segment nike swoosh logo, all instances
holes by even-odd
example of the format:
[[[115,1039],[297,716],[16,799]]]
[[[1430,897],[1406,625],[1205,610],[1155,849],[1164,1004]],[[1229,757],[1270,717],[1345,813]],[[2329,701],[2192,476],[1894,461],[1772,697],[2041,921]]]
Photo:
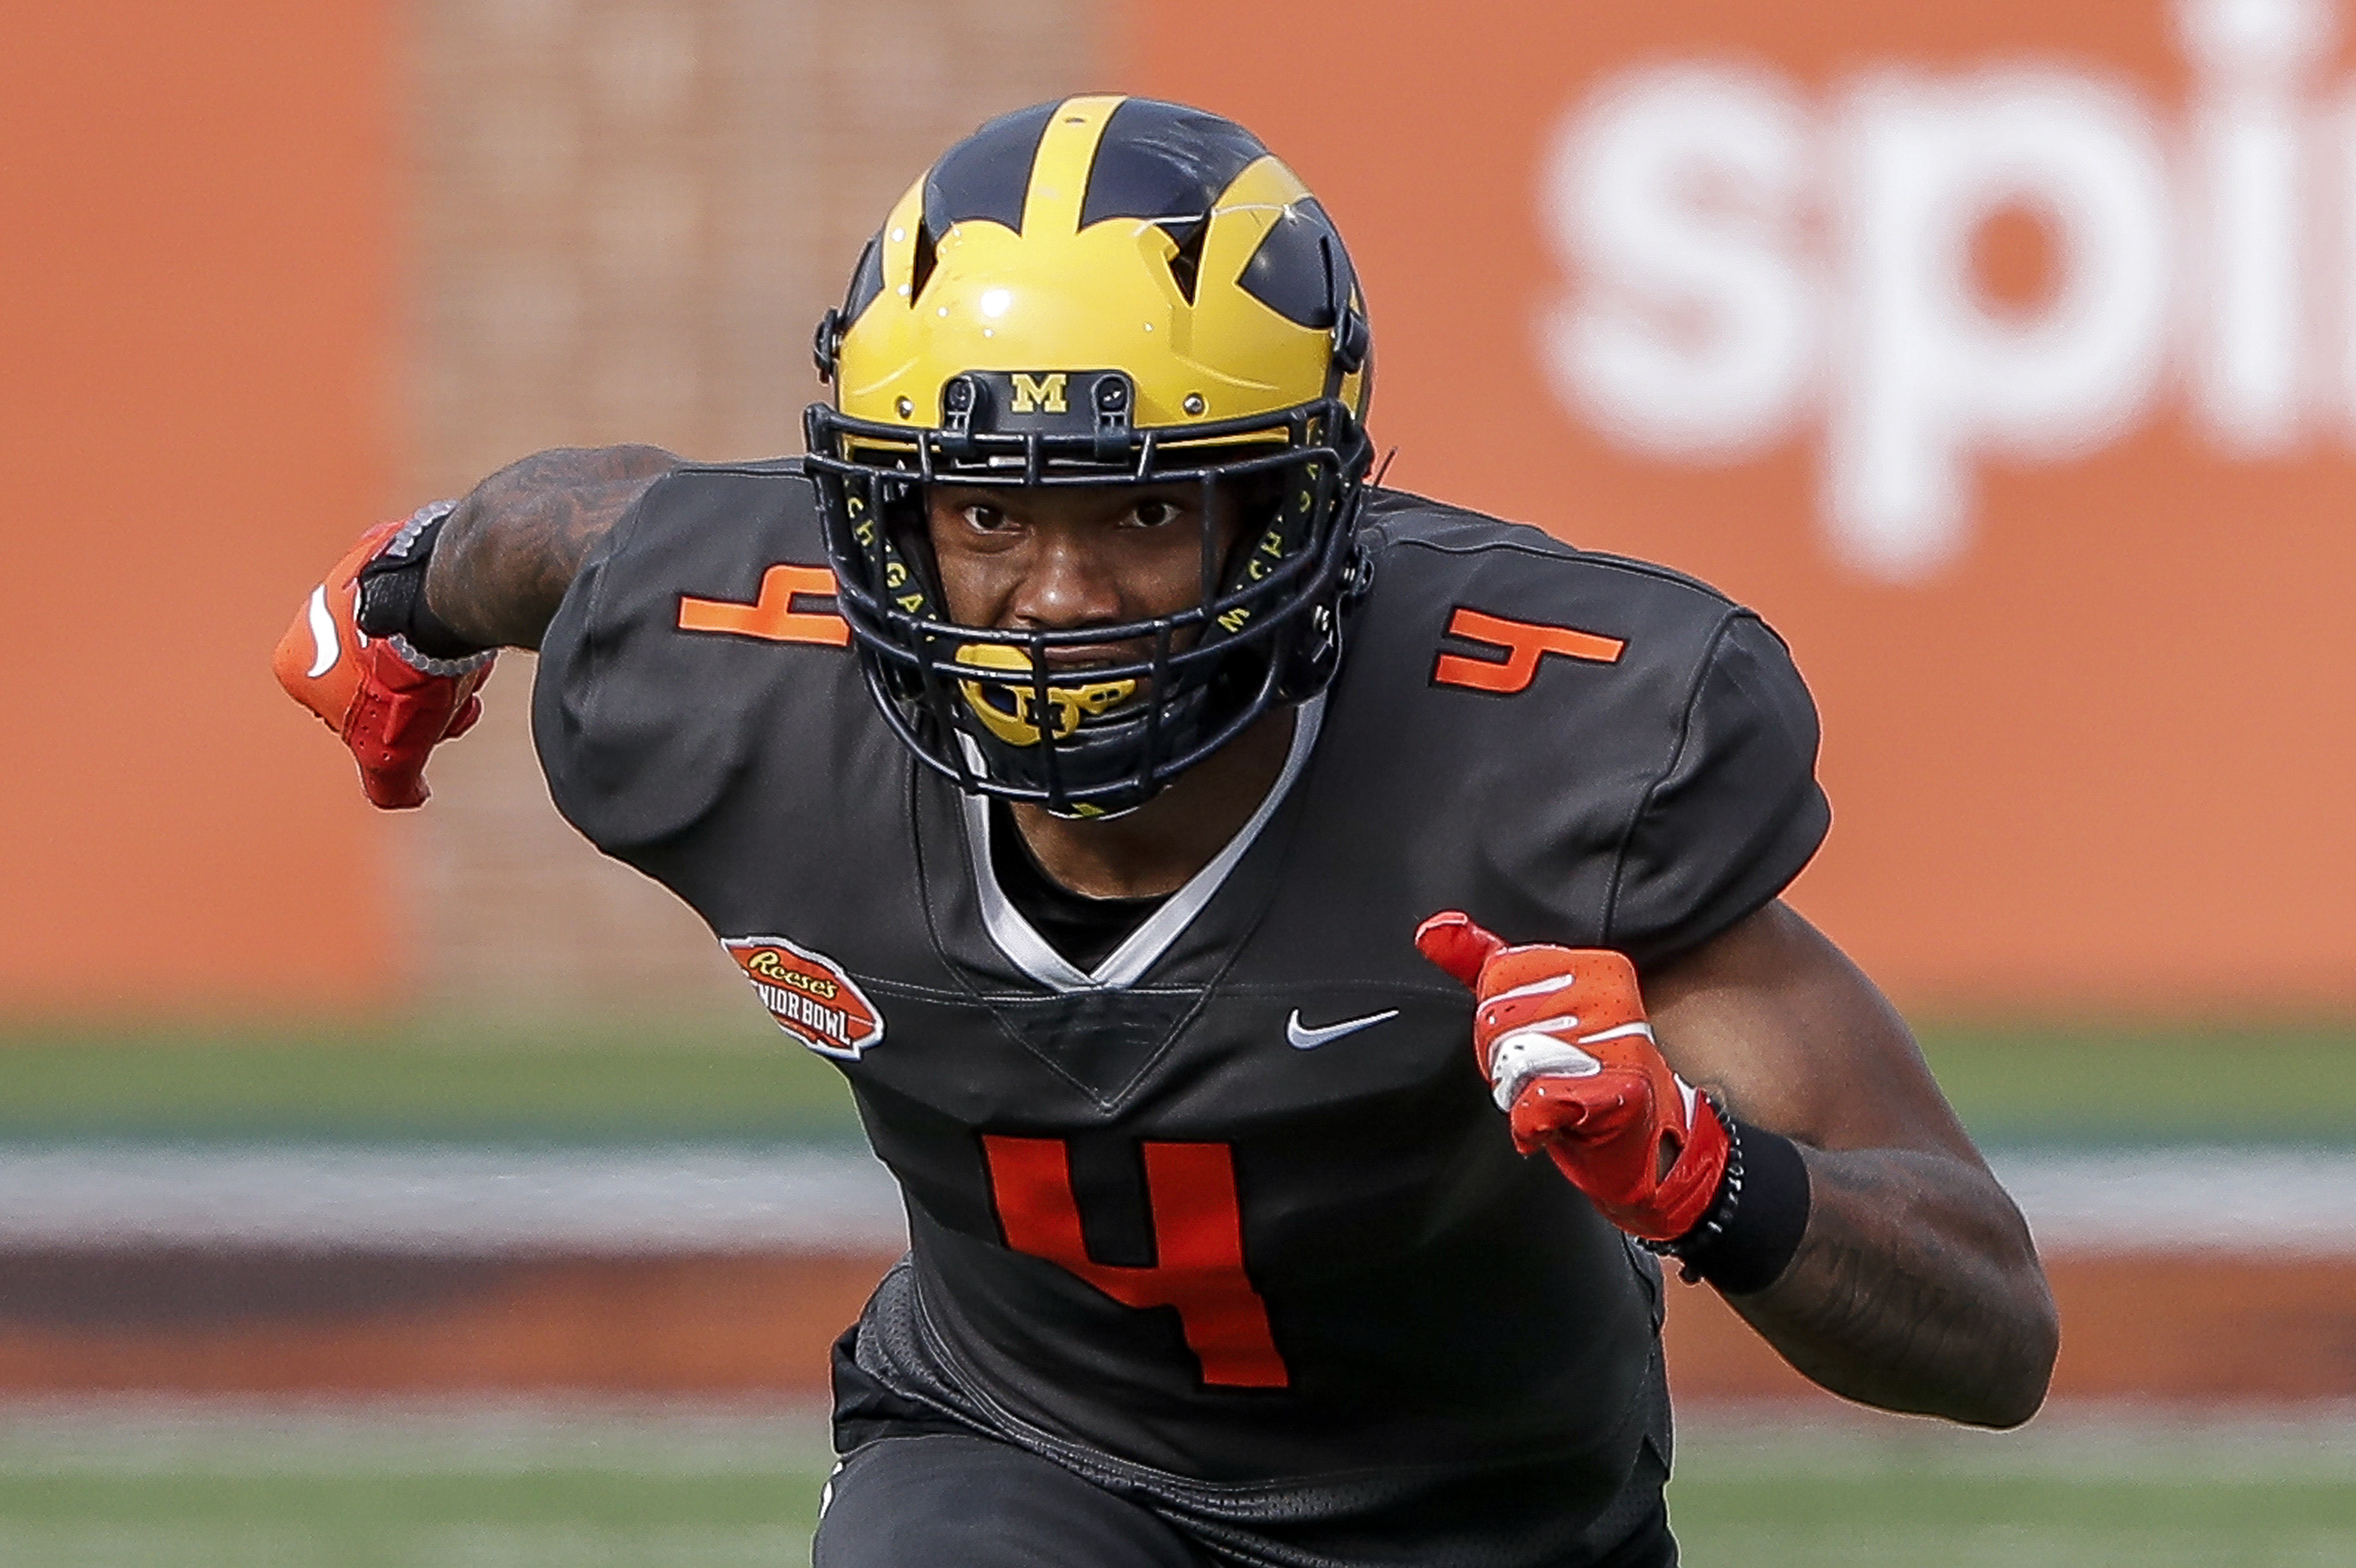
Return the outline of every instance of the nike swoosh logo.
[[[1289,1042],[1296,1050],[1312,1050],[1353,1033],[1367,1029],[1398,1016],[1398,1009],[1394,1008],[1319,1028],[1310,1028],[1303,1025],[1300,1012],[1296,1008],[1287,1021],[1286,1030]]]
[[[317,679],[334,667],[340,656],[340,645],[331,613],[326,601],[325,586],[316,587],[308,606],[308,625],[315,643],[315,660],[306,674],[309,678]]]

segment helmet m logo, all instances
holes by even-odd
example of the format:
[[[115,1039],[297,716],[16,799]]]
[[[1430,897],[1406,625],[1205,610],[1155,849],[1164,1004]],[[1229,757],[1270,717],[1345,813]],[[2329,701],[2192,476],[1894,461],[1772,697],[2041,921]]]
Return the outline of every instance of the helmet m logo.
[[[1516,621],[1456,606],[1446,629],[1447,635],[1505,652],[1503,660],[1442,652],[1437,658],[1431,679],[1435,685],[1449,685],[1497,695],[1513,695],[1526,690],[1534,681],[1542,655],[1551,654],[1602,664],[1616,664],[1627,645],[1623,640],[1564,626]]]
[[[1068,411],[1066,394],[1067,376],[1066,372],[1054,372],[1034,376],[1023,372],[1011,372],[1010,376],[1012,398],[1012,411],[1018,413],[1044,412],[1061,414]]]

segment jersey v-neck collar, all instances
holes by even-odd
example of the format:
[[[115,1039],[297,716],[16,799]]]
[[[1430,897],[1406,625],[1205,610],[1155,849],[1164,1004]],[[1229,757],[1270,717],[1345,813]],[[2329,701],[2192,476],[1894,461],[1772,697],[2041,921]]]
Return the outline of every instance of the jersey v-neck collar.
[[[1164,953],[1217,891],[1271,819],[1305,768],[1322,723],[1323,694],[1300,704],[1284,767],[1254,813],[1217,855],[1173,894],[1092,971],[1083,971],[1055,948],[1010,900],[997,877],[991,855],[991,816],[985,797],[959,793],[969,864],[977,891],[984,927],[993,944],[1024,976],[1059,993],[1122,988],[1135,984]]]

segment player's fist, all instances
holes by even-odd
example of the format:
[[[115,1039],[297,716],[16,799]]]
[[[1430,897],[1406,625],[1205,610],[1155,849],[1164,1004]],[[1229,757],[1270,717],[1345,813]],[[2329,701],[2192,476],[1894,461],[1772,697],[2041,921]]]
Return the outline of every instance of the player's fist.
[[[360,571],[402,532],[403,524],[387,523],[369,530],[313,592],[274,651],[273,670],[286,692],[319,716],[354,752],[367,798],[381,808],[413,808],[429,798],[423,770],[434,745],[464,733],[480,715],[478,689],[488,677],[493,656],[487,652],[454,661],[428,658],[396,637],[371,637],[356,622]]]
[[[1711,1206],[1727,1163],[1729,1136],[1713,1106],[1673,1072],[1655,1044],[1632,964],[1617,952],[1545,945],[1510,946],[1458,911],[1435,914],[1418,929],[1415,942],[1424,955],[1475,992],[1475,1052],[1522,1152],[1542,1148],[1607,1218],[1633,1235],[1656,1241],[1676,1240],[1697,1225]]]

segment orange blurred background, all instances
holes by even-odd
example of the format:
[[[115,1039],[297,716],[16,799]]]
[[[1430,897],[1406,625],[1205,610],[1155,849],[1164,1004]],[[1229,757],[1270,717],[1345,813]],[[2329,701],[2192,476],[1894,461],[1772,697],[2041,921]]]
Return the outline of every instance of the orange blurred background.
[[[2179,210],[2191,208],[2197,112],[2226,92],[2194,79],[2174,7],[2150,0],[1895,8],[1861,0],[1676,0],[1638,7],[1540,7],[1482,27],[1456,9],[1384,0],[1280,5],[1205,0],[1133,7],[1124,86],[1201,101],[1254,125],[1317,190],[1352,242],[1378,328],[1377,439],[1398,449],[1392,482],[1697,573],[1760,608],[1789,640],[1820,701],[1836,830],[1794,899],[1911,1008],[2190,1015],[2345,1008],[2356,997],[2356,624],[2341,609],[2356,560],[2349,390],[2334,389],[2275,450],[2240,456],[2195,425],[2188,357],[2176,343],[2134,415],[2065,459],[1982,461],[1961,550],[1923,575],[1892,581],[1841,560],[1820,517],[1826,394],[1811,386],[1780,431],[1731,459],[1681,460],[1633,452],[1569,409],[1548,382],[1539,326],[1547,312],[1610,287],[1568,264],[1550,238],[1560,208],[1547,187],[1558,134],[1638,71],[1696,65],[1762,79],[1807,116],[1784,248],[1819,285],[1818,336],[1858,329],[1836,238],[1820,231],[1840,199],[1847,96],[1873,73],[1906,72],[1918,93],[1988,70],[2050,69],[2138,97]],[[2309,165],[2299,176],[2306,287],[2326,294],[2356,272],[2338,242],[2356,212],[2338,108],[2349,61],[2327,36],[2288,90]],[[2018,206],[1993,206],[1981,241],[1992,294],[2023,273]],[[2170,312],[2193,315],[2218,246],[2179,235]],[[2350,327],[2344,294],[2303,324],[2314,370],[2334,375]],[[2192,6],[2251,27],[2337,15],[2334,5]]]
[[[1199,101],[1250,123],[1302,174],[1350,236],[1377,323],[1377,438],[1398,450],[1390,481],[1694,571],[1761,608],[1791,642],[1822,706],[1837,831],[1795,898],[1911,1009],[2211,1016],[2343,1010],[2356,998],[2355,716],[2341,691],[2356,634],[2339,604],[2356,551],[2356,184],[2336,5],[2276,0],[1910,8],[1828,0],[1553,8],[1491,21],[1401,1],[1136,0],[1050,82],[1001,60],[988,91],[931,106],[961,125],[1042,91],[1100,84]],[[16,507],[0,597],[0,710],[16,763],[0,775],[0,1011],[111,1017],[372,1008],[408,998],[474,938],[419,915],[396,860],[501,865],[509,827],[460,843],[470,769],[530,770],[514,722],[456,763],[440,825],[388,824],[361,806],[340,752],[270,687],[266,650],[305,590],[348,537],[464,469],[418,435],[416,229],[452,157],[415,133],[405,15],[397,5],[158,7],[102,1],[25,17],[0,65],[8,225],[0,250]],[[785,446],[804,384],[802,331],[885,201],[946,137],[926,123],[888,145],[864,127],[889,109],[832,65],[792,111],[819,124],[777,161],[777,222],[728,229],[725,192],[683,220],[680,242],[786,303],[712,328],[776,404],[734,424],[549,418],[517,440],[653,438],[720,458],[755,425]],[[1745,331],[1790,328],[1739,408],[1682,432],[1604,371],[1565,369],[1550,331],[1614,331],[1697,387]],[[1922,417],[1874,451],[1952,482],[1951,517],[1886,501],[1861,524],[1825,497],[1860,468],[1836,427],[1875,401],[1879,374]],[[1984,168],[1971,133],[2090,121],[2087,167]],[[2107,261],[2071,251],[2072,189],[2100,205],[2104,167],[2126,182]],[[1649,253],[1576,206],[1597,190],[1668,233]],[[2107,339],[2058,319],[2073,286],[2088,310],[2150,295]],[[1929,332],[1946,368],[1888,368],[1899,330]],[[2075,346],[2105,363],[2074,393],[2037,390]],[[2210,210],[2222,170],[2256,173],[2257,207]],[[2287,327],[2251,303],[2283,267],[2301,302]],[[1680,80],[1707,113],[1662,131],[1660,84]],[[1922,166],[1954,198],[1905,209],[1903,170]],[[846,14],[806,50],[873,50]],[[2287,145],[2286,208],[2264,206],[2265,173]],[[1788,146],[1728,136],[1779,114]],[[1783,286],[1783,317],[1740,301]],[[514,715],[528,670],[495,688]],[[609,348],[626,365],[673,339]],[[932,62],[948,81],[980,44]]]
[[[9,760],[0,780],[0,1006],[18,1013],[175,1016],[190,1009],[289,1010],[390,999],[380,832],[343,777],[317,765],[325,735],[294,723],[252,643],[252,629],[284,618],[340,543],[388,505],[394,480],[399,188],[393,4],[242,0],[234,9],[94,0],[15,13],[0,61],[0,312],[10,504],[0,595],[0,718]]]

